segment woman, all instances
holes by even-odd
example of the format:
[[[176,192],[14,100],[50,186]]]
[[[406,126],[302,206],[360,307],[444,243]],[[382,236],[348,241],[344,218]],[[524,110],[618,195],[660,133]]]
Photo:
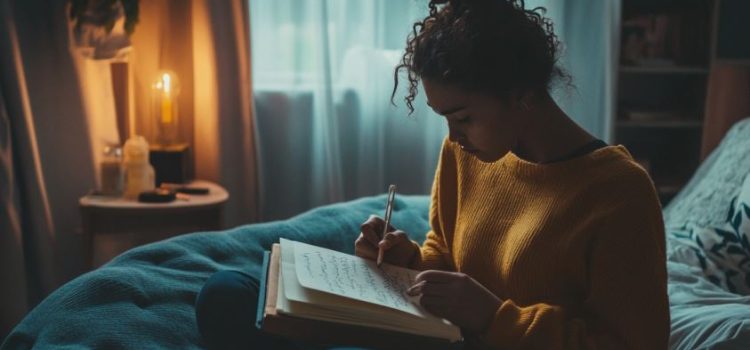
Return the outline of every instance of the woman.
[[[450,132],[443,145],[433,186],[430,213],[431,228],[423,245],[410,241],[405,233],[392,227],[382,241],[377,237],[385,222],[376,216],[366,221],[355,244],[356,255],[374,260],[380,247],[385,250],[385,262],[422,270],[410,291],[427,310],[462,327],[468,346],[501,349],[666,349],[669,335],[669,315],[666,285],[665,242],[660,207],[649,177],[622,146],[608,146],[579,127],[556,104],[548,93],[553,81],[570,79],[556,66],[559,45],[550,22],[535,11],[525,9],[523,1],[502,0],[431,1],[429,15],[415,25],[399,70],[407,70],[409,83],[408,105],[411,109],[420,81],[430,106],[447,120]],[[239,272],[221,271],[210,278],[199,295],[196,305],[198,327],[208,344],[219,348],[254,344],[256,348],[277,348],[296,344],[255,334],[251,327],[258,287],[255,279]]]
[[[430,107],[447,120],[450,132],[443,145],[432,191],[431,230],[421,248],[395,227],[380,241],[377,232],[382,232],[384,221],[374,216],[364,223],[354,248],[358,256],[375,259],[379,247],[385,250],[385,262],[423,270],[408,293],[419,296],[423,308],[460,326],[471,344],[500,349],[667,349],[669,326],[664,234],[659,202],[649,177],[622,146],[608,146],[579,127],[555,103],[548,92],[555,79],[569,79],[556,65],[559,45],[551,23],[534,10],[525,10],[523,1],[483,0],[431,1],[429,16],[416,24],[399,68],[407,70],[410,89],[406,101],[411,109],[420,80]]]

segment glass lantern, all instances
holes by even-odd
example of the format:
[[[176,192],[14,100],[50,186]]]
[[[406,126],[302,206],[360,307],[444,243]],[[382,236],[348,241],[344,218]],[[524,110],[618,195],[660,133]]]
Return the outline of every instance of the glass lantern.
[[[176,75],[170,71],[161,71],[152,86],[152,114],[155,125],[156,134],[154,140],[157,145],[165,148],[179,143],[178,131],[179,121],[178,99],[179,91],[179,83]]]

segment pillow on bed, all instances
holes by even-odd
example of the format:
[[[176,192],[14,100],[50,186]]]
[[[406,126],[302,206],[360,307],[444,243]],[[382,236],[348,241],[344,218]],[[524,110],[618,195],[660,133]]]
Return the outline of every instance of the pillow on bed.
[[[669,232],[670,238],[678,241],[685,245],[674,249],[670,249],[670,260],[700,267],[707,278],[713,283],[731,292],[750,296],[750,175],[744,181],[739,194],[733,198],[727,212],[726,223],[720,227],[703,228],[699,227],[691,227],[684,230],[673,230]]]

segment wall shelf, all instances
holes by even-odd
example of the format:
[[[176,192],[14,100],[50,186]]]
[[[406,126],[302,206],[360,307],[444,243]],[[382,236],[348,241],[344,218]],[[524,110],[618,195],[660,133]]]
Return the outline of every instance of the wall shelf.
[[[615,108],[611,122],[611,135],[614,142],[625,145],[633,156],[650,174],[663,205],[667,204],[689,179],[699,164],[708,79],[711,63],[710,42],[714,28],[711,13],[714,0],[699,0],[683,2],[668,9],[648,6],[650,0],[622,0],[622,6],[633,11],[622,11],[620,53],[614,96]]]

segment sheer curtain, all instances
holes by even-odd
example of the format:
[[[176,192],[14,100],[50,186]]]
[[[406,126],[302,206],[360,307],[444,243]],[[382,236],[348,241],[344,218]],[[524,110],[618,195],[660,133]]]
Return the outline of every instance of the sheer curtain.
[[[275,1],[250,1],[254,96],[256,104],[257,135],[260,157],[261,210],[263,219],[283,218],[321,204],[384,192],[389,183],[398,184],[401,193],[429,193],[441,141],[448,131],[445,122],[424,104],[424,95],[420,92],[414,116],[409,118],[402,102],[404,90],[399,89],[395,107],[389,104],[394,68],[402,53],[413,23],[427,14],[427,1],[381,0],[279,0]],[[560,86],[553,92],[557,102],[581,125],[598,137],[608,139],[609,122],[612,105],[620,0],[599,0],[570,1],[535,0],[526,2],[527,7],[546,6],[565,48],[562,64],[573,75],[575,88]]]
[[[401,193],[429,193],[441,141],[447,130],[441,118],[428,110],[423,99],[415,104],[418,108],[410,118],[401,102],[404,90],[399,89],[395,107],[389,101],[393,85],[393,69],[400,57],[413,22],[427,13],[426,2],[383,0],[279,0],[275,1],[250,1],[253,78],[260,159],[261,206],[263,219],[283,218],[318,205],[384,192],[390,182],[397,184]]]

